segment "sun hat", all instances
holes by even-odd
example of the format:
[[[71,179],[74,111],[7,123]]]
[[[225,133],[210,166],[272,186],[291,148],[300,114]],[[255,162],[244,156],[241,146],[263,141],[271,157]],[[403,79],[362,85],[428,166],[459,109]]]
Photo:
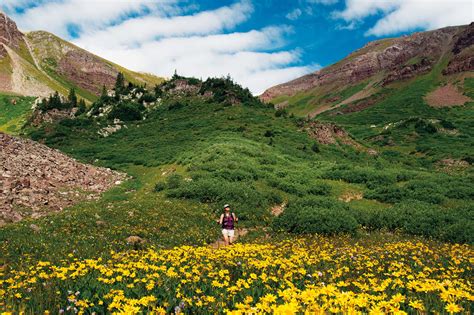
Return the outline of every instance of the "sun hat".
[[[230,208],[229,204],[226,204],[222,207],[225,209],[226,208]]]

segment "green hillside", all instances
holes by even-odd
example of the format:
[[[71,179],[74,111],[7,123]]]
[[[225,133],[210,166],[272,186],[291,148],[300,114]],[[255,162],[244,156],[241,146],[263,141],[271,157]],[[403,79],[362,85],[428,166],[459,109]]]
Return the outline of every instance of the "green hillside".
[[[350,130],[354,137],[351,141],[341,138],[333,144],[322,144],[308,134],[313,122],[286,114],[262,103],[229,79],[211,79],[204,81],[176,76],[152,90],[118,81],[115,96],[101,96],[87,111],[73,119],[67,119],[35,128],[27,124],[21,131],[24,135],[58,149],[82,161],[123,171],[131,175],[129,180],[104,194],[100,200],[87,201],[40,219],[28,219],[2,227],[0,233],[2,259],[8,274],[16,272],[14,283],[26,275],[22,270],[36,265],[37,271],[50,264],[94,265],[102,261],[119,266],[131,255],[167,255],[165,250],[180,245],[206,246],[193,248],[212,257],[206,248],[219,237],[219,228],[216,224],[223,203],[230,203],[240,218],[239,227],[249,233],[238,240],[246,244],[240,251],[260,251],[258,243],[278,244],[279,240],[300,244],[300,235],[326,235],[318,243],[339,244],[343,251],[364,241],[378,251],[381,241],[410,247],[412,243],[425,244],[430,250],[447,247],[438,241],[473,244],[474,240],[473,175],[471,166],[446,170],[438,168],[437,158],[449,155],[467,158],[473,150],[452,142],[449,148],[434,155],[410,153],[402,144],[386,149],[369,140],[375,135],[363,122],[380,124],[381,112],[389,121],[434,112],[419,101],[399,115],[382,104],[354,115],[338,116],[325,115],[324,120],[336,121]],[[142,297],[145,291],[134,290],[135,285],[103,284],[101,275],[95,280],[86,275],[68,275],[68,280],[51,280],[51,288],[56,294],[40,287],[31,294],[23,290],[21,285],[13,292],[32,297],[28,304],[6,294],[7,309],[26,309],[36,311],[56,308],[71,300],[64,285],[80,293],[85,301],[109,301],[80,308],[102,312],[114,309],[108,287],[123,290],[130,297]],[[452,123],[465,134],[471,131],[470,126],[461,124],[473,104],[462,108],[445,110],[443,119]],[[432,85],[428,79],[421,79],[402,95],[419,99]],[[168,313],[177,301],[174,294],[159,297]],[[421,299],[434,310],[444,309],[443,303],[430,304],[433,294]],[[117,124],[119,118],[122,129],[103,135],[104,128]],[[285,208],[277,218],[271,211],[276,206]],[[126,240],[131,236],[139,237],[143,242],[133,244]],[[385,102],[394,101],[403,96],[393,93]],[[426,135],[415,127],[415,132],[428,139],[437,135]],[[369,154],[369,148],[380,150],[379,154]],[[260,299],[263,290],[250,294]],[[176,248],[169,253],[179,255],[182,249]],[[390,263],[378,256],[377,263]],[[210,309],[190,308],[199,313]],[[33,224],[35,242],[30,242]],[[469,303],[463,300],[463,308],[470,309]],[[468,90],[472,82],[466,79]],[[371,110],[379,111],[371,117]],[[215,294],[211,287],[207,294]]]
[[[110,167],[132,174],[134,178],[124,187],[113,190],[99,203],[79,205],[70,210],[38,221],[48,225],[40,233],[45,238],[43,243],[22,244],[22,238],[3,236],[11,240],[6,246],[7,255],[18,255],[17,249],[51,259],[56,255],[44,250],[44,246],[55,248],[54,244],[60,240],[73,242],[77,252],[85,251],[90,254],[103,252],[103,247],[123,247],[126,234],[138,234],[155,240],[160,245],[211,241],[216,235],[208,232],[223,203],[230,203],[238,210],[243,226],[265,228],[295,232],[356,233],[362,227],[369,230],[392,229],[454,241],[473,242],[472,226],[462,218],[472,215],[472,172],[470,167],[447,174],[438,170],[432,155],[409,154],[401,145],[373,156],[358,147],[342,144],[324,145],[311,138],[304,130],[308,123],[301,119],[276,115],[273,109],[256,101],[231,105],[226,102],[226,96],[221,103],[217,101],[218,89],[213,99],[204,99],[201,95],[178,96],[166,91],[166,86],[174,86],[172,80],[164,85],[161,103],[147,112],[145,120],[125,122],[127,126],[105,138],[97,133],[110,123],[110,119],[80,117],[35,129],[27,129],[30,136],[75,157],[84,162]],[[190,237],[188,230],[179,232],[178,223],[172,238],[161,241],[156,229],[163,224],[143,223],[151,220],[184,216],[196,228],[189,228],[200,236]],[[347,220],[335,221],[327,227],[298,225],[298,216],[305,212],[312,221],[312,207],[316,212],[314,220],[320,215],[331,217],[331,212],[347,215]],[[113,232],[104,236],[102,226],[87,229],[86,233],[75,234],[71,223],[79,221],[94,227],[99,211],[111,212],[99,215],[107,219]],[[270,208],[288,202],[288,208],[278,220],[271,219]],[[3,234],[14,235],[28,228],[29,223],[18,223],[5,228]],[[88,238],[107,237],[109,241],[96,244],[97,250],[81,243],[81,238]],[[459,150],[450,153],[466,158],[472,149],[460,146]],[[127,215],[126,208],[138,212],[124,227],[123,223]],[[364,137],[357,133],[357,119],[348,127],[363,143]],[[418,226],[419,216],[424,216],[427,210],[429,214],[425,226]],[[347,203],[340,200],[349,195],[360,196]],[[459,147],[454,141],[449,148],[455,150]],[[346,117],[338,122],[345,126]]]
[[[32,97],[28,97],[5,95],[0,95],[0,132],[3,132],[11,134],[18,134],[26,122],[29,116],[34,98]]]

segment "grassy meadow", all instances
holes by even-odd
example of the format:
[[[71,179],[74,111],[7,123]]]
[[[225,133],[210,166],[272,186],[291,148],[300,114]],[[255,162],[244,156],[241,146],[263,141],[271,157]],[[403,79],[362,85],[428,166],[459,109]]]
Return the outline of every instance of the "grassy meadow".
[[[322,114],[321,120],[335,122],[346,128],[362,147],[376,150],[379,154],[371,155],[361,148],[343,144],[322,145],[307,134],[308,122],[303,118],[282,114],[252,98],[243,90],[223,79],[203,83],[215,94],[210,100],[198,95],[175,95],[168,91],[174,79],[149,94],[155,93],[156,106],[146,112],[146,119],[125,121],[127,126],[105,138],[97,133],[112,120],[105,118],[90,118],[85,115],[36,128],[26,127],[21,132],[84,162],[125,172],[131,176],[126,182],[104,194],[101,199],[86,201],[47,217],[10,224],[0,229],[2,267],[0,285],[0,310],[16,313],[108,313],[223,313],[235,314],[268,313],[284,314],[309,313],[460,313],[473,311],[472,271],[474,234],[473,175],[470,167],[446,171],[438,167],[438,159],[451,157],[469,160],[472,156],[470,115],[472,103],[461,108],[433,109],[423,103],[423,96],[434,84],[428,76],[401,92],[393,91],[382,102],[367,110],[346,115]],[[225,202],[231,204],[240,219],[239,226],[250,232],[229,249],[213,249],[210,245],[221,235],[216,221]],[[422,120],[410,120],[390,133],[395,145],[388,147],[372,140],[382,129],[368,127],[371,123],[380,126],[414,116]],[[455,136],[425,132],[433,129],[422,124],[428,118],[436,118],[435,131],[447,120],[460,132]],[[446,146],[439,150],[410,152],[421,144]],[[136,113],[137,103],[122,105],[120,113]],[[143,244],[128,244],[126,238],[133,235],[142,238]],[[277,205],[285,208],[277,218],[270,210]],[[416,140],[401,142],[402,136],[413,132]],[[346,91],[345,97],[355,93],[358,88]],[[228,102],[229,94],[241,104]]]

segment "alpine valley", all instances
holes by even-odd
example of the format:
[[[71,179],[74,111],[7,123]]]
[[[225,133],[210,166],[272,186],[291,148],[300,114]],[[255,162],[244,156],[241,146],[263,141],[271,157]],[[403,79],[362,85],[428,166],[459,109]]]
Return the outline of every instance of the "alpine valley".
[[[473,313],[474,209],[474,23],[373,41],[336,63],[292,81],[270,88],[257,98],[230,77],[201,80],[178,75],[168,78],[130,71],[44,31],[21,32],[11,18],[0,13],[0,308],[4,314],[145,314],[310,314],[349,313],[378,314]],[[236,244],[223,248],[217,221],[225,203],[239,216]]]

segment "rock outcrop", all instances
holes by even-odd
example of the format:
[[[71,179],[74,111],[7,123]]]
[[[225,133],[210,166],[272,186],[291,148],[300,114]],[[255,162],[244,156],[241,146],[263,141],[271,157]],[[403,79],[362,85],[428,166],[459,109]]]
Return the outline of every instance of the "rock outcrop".
[[[2,12],[0,12],[0,59],[5,57],[8,54],[4,46],[5,45],[14,48],[19,49],[20,43],[23,39],[23,35],[18,29],[16,23],[12,20],[5,14]]]
[[[20,220],[26,217],[39,217],[55,211],[59,211],[81,200],[98,198],[100,194],[115,185],[120,183],[125,179],[126,175],[109,169],[83,164],[69,157],[58,151],[33,141],[15,137],[0,133],[0,225]]]

